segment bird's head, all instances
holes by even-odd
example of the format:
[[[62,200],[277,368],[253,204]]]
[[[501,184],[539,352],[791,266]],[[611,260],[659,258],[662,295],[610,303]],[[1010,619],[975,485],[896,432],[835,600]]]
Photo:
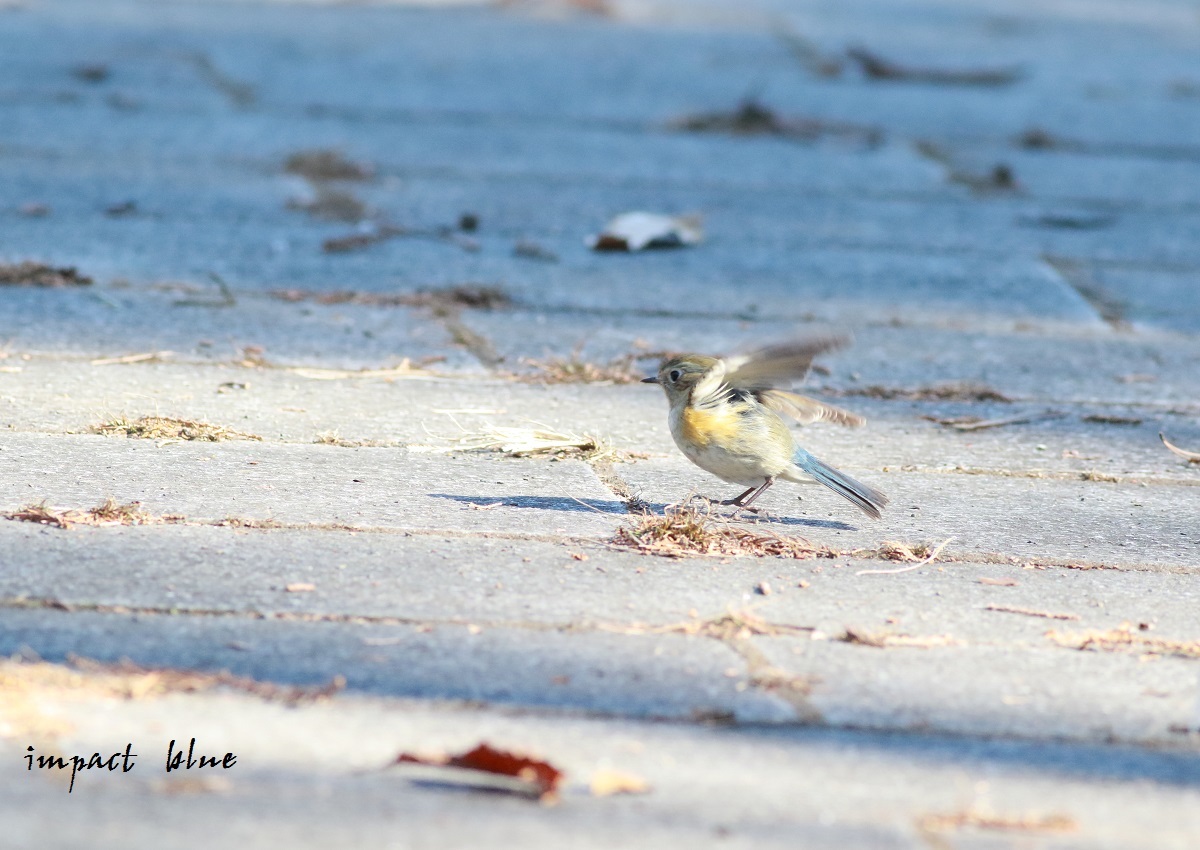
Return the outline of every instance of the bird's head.
[[[713,357],[695,354],[688,354],[670,358],[662,363],[656,376],[643,379],[642,383],[655,383],[661,386],[672,406],[680,402],[686,402],[693,394],[697,387],[701,387],[702,394],[708,388],[720,384],[724,377],[725,370],[722,360]]]

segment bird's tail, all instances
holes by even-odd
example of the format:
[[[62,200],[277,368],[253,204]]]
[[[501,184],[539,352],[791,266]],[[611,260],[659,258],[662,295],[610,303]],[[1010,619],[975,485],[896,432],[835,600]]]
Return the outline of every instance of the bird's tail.
[[[882,509],[889,501],[888,497],[880,491],[862,483],[819,460],[802,448],[797,448],[792,459],[795,465],[818,482],[828,487],[857,506],[865,513],[875,519],[880,519]]]

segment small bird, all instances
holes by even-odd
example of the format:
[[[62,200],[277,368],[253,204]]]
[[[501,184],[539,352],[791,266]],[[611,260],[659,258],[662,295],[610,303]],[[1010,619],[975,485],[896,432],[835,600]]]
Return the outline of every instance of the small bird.
[[[883,493],[848,476],[795,445],[792,434],[779,413],[784,413],[804,424],[822,421],[856,427],[865,421],[851,412],[778,388],[803,378],[817,355],[846,345],[847,338],[829,335],[769,346],[743,355],[723,359],[690,353],[665,360],[655,376],[642,381],[662,386],[670,405],[669,424],[675,443],[694,464],[726,481],[750,488],[735,498],[719,503],[746,509],[778,479],[799,483],[820,482],[857,506],[866,514],[878,520],[888,499]]]

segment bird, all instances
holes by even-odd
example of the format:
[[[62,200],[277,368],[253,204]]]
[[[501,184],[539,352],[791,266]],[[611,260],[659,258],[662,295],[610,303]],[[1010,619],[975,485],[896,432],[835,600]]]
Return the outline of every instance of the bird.
[[[674,442],[689,460],[722,480],[749,488],[738,496],[718,504],[754,510],[751,506],[777,479],[791,482],[823,484],[877,520],[889,500],[884,493],[855,479],[813,456],[796,443],[781,413],[803,424],[825,421],[852,427],[861,426],[866,421],[849,411],[782,389],[805,376],[815,356],[847,345],[846,336],[827,334],[771,345],[740,355],[724,358],[695,354],[674,355],[663,361],[656,374],[641,381],[662,386],[670,406],[669,423]]]

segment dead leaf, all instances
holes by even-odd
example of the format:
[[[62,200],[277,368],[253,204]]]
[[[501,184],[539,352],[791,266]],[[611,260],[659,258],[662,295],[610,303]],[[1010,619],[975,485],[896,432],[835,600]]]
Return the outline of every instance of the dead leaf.
[[[545,802],[552,802],[557,797],[557,790],[563,776],[562,772],[547,762],[516,753],[495,749],[485,742],[466,752],[456,755],[445,755],[428,757],[402,753],[396,757],[394,764],[416,764],[437,768],[455,768],[515,779],[519,784],[514,789]]]
[[[620,214],[610,221],[603,232],[588,238],[585,243],[592,249],[598,251],[623,251],[634,252],[650,248],[675,248],[696,245],[702,241],[703,235],[700,219],[694,216],[677,217],[639,211]]]
[[[636,775],[609,769],[600,769],[592,777],[590,784],[591,795],[598,797],[605,797],[620,794],[642,794],[650,792],[650,786],[646,780]]]

